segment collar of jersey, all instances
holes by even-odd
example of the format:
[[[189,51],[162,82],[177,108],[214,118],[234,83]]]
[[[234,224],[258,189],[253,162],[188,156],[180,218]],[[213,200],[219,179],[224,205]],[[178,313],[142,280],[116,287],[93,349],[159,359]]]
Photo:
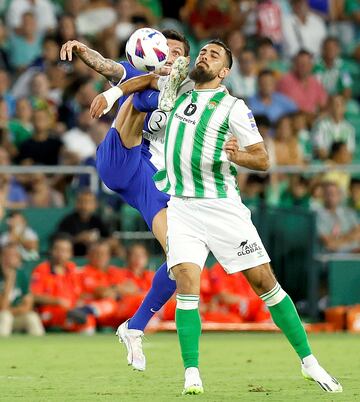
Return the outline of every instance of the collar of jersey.
[[[193,91],[198,92],[216,92],[221,90],[223,91],[225,90],[225,86],[221,85],[220,86],[214,89],[195,89],[194,87]]]

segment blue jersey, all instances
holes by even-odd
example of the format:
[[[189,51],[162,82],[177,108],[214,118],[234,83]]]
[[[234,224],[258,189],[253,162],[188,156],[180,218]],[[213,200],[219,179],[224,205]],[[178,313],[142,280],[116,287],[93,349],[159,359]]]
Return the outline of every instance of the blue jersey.
[[[133,103],[136,109],[143,112],[148,112],[145,118],[143,129],[143,135],[142,154],[154,164],[157,169],[162,169],[164,166],[164,147],[165,127],[167,120],[167,113],[164,112],[158,109],[158,101],[159,91],[151,90],[146,90],[142,92],[134,95]],[[124,75],[120,82],[125,82],[130,79],[147,73],[137,70],[128,61],[124,61],[119,63],[124,67]],[[128,97],[127,95],[119,99],[118,104],[119,108],[121,107]]]

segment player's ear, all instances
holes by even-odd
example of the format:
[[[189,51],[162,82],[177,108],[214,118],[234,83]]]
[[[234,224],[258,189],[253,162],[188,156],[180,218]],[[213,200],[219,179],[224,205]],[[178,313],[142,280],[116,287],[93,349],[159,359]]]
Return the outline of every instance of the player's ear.
[[[230,73],[230,69],[226,67],[224,67],[220,70],[219,74],[219,78],[222,80]]]

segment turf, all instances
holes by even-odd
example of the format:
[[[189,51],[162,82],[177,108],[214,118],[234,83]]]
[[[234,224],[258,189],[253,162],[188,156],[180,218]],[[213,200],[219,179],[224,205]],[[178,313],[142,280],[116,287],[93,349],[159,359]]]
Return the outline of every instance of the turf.
[[[206,394],[198,396],[182,396],[183,374],[176,334],[150,334],[145,341],[145,350],[147,357],[147,371],[142,373],[133,371],[126,365],[124,349],[113,335],[100,335],[93,337],[74,335],[50,335],[41,339],[19,336],[0,340],[0,402],[23,400],[27,402],[72,401],[145,401],[179,401],[190,398],[205,401],[288,401],[360,401],[359,379],[360,375],[359,336],[342,334],[315,334],[310,337],[314,352],[326,369],[339,378],[344,388],[343,394],[326,394],[314,383],[305,381],[300,373],[298,360],[281,334],[219,333],[203,333],[201,348],[201,370]]]

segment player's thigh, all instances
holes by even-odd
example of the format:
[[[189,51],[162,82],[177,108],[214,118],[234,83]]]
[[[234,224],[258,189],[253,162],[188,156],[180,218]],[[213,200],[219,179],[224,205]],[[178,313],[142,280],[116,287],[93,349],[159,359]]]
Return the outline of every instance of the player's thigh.
[[[152,231],[154,235],[161,245],[165,253],[166,249],[166,245],[167,225],[167,208],[163,208],[155,215],[152,221]]]
[[[205,216],[209,216],[206,222],[209,239],[209,248],[217,259],[228,273],[232,273],[241,271],[267,263],[270,261],[269,257],[257,231],[251,220],[251,212],[237,199],[226,198],[214,200],[204,201],[204,208],[201,213]]]
[[[130,205],[139,211],[150,229],[152,231],[154,218],[165,208],[166,208],[170,197],[157,189],[152,177],[156,173],[156,169],[146,157],[142,156],[137,170],[126,188],[122,190],[121,195],[124,200]],[[160,214],[157,218],[158,230],[155,234],[155,236],[159,235],[159,239],[160,243],[164,244],[164,236],[166,236],[165,230],[166,232],[165,214]],[[158,223],[162,220],[162,226]]]
[[[204,226],[198,215],[197,210],[196,202],[190,199],[172,197],[168,203],[167,218],[168,229],[167,234],[167,259],[168,269],[182,263],[191,263],[197,265],[202,269],[204,265],[209,252],[207,244],[207,234]]]
[[[96,159],[96,166],[100,177],[107,187],[116,192],[121,191],[127,187],[132,180],[135,174],[137,173],[142,156],[141,145],[127,149],[122,142],[118,131],[113,126],[108,132],[105,138],[99,146],[97,150]]]

